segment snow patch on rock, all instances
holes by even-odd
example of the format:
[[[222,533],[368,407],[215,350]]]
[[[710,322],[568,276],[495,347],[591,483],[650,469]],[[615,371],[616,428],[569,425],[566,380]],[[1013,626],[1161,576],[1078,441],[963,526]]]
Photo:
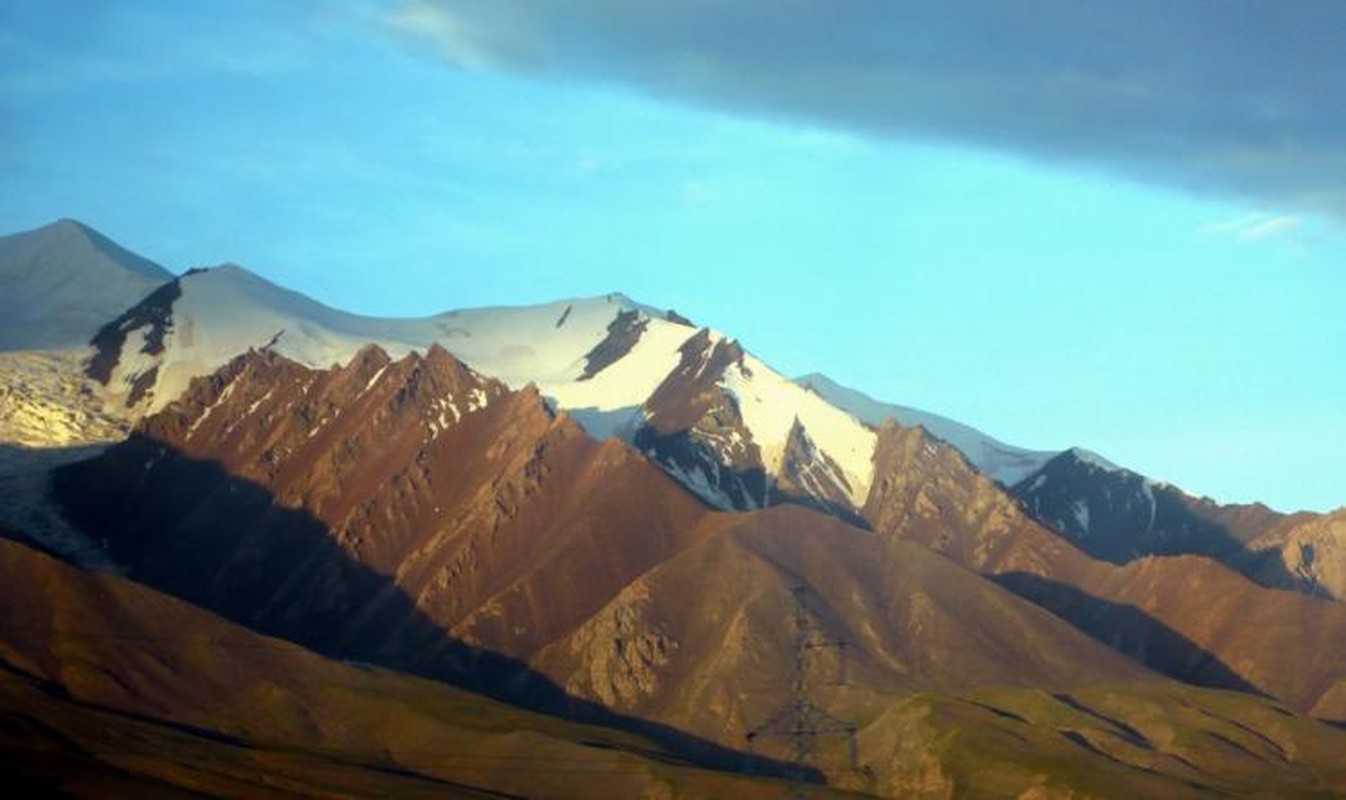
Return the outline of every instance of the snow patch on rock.
[[[735,399],[752,439],[761,451],[764,465],[769,473],[778,475],[791,430],[797,418],[814,445],[839,465],[851,490],[850,499],[853,507],[863,507],[873,476],[873,455],[877,440],[877,434],[855,417],[828,402],[817,393],[811,392],[780,375],[753,356],[745,355],[741,362],[730,366],[725,372],[722,385]]]

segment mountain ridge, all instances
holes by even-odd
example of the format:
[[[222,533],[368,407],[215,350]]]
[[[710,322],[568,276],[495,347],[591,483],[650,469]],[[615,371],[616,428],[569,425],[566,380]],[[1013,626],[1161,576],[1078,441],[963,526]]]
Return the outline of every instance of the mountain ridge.
[[[1213,505],[1119,467],[1076,447],[1059,453],[1021,449],[939,415],[880,402],[816,374],[788,382],[729,337],[615,293],[534,305],[454,310],[423,318],[378,318],[348,314],[273,283],[235,264],[176,276],[104,326],[96,336],[86,378],[67,377],[67,383],[95,382],[90,412],[133,418],[166,406],[195,376],[206,375],[248,348],[270,348],[315,368],[343,364],[370,341],[398,356],[439,343],[476,368],[516,388],[534,383],[554,410],[564,411],[597,438],[615,437],[633,444],[704,500],[723,508],[744,510],[782,502],[801,503],[858,523],[872,479],[873,429],[887,417],[919,425],[957,448],[974,467],[1005,485],[1045,525],[1095,554],[1118,560],[1155,552],[1205,552],[1261,582],[1312,592],[1330,591],[1317,574],[1337,567],[1310,562],[1287,542],[1253,553],[1247,545],[1285,518],[1273,511]],[[1127,519],[1154,513],[1157,494],[1167,509],[1159,527]],[[700,382],[699,399],[661,386],[694,379]],[[72,222],[53,227],[81,238],[85,228]],[[1107,535],[1087,537],[1088,528],[1101,526]],[[725,347],[732,357],[720,364],[715,354]],[[1060,462],[1079,461],[1060,476]],[[695,341],[701,354],[684,352]]]
[[[137,436],[95,461],[62,470],[63,497],[141,578],[274,633],[297,638],[332,654],[401,666],[494,664],[495,690],[518,695],[525,664],[577,696],[731,746],[771,713],[787,680],[789,637],[779,622],[797,584],[809,586],[809,614],[829,636],[847,639],[849,689],[820,688],[813,701],[860,718],[861,754],[880,784],[900,794],[913,776],[891,760],[893,714],[914,692],[977,693],[1004,686],[1013,707],[1037,708],[1029,695],[1105,698],[1117,692],[1149,702],[1176,694],[1213,711],[1211,696],[1158,676],[1058,617],[1050,598],[1032,604],[976,573],[1055,575],[1073,563],[1086,578],[1097,563],[1025,517],[1008,520],[1046,550],[985,551],[973,540],[963,549],[939,541],[938,526],[877,521],[871,533],[798,503],[732,514],[708,508],[622,441],[593,442],[563,413],[553,415],[536,389],[510,390],[472,372],[442,348],[394,362],[374,346],[338,370],[317,372],[267,350],[246,354],[140,425]],[[903,458],[932,459],[954,472],[893,467],[884,474],[909,476],[919,495],[898,505],[919,515],[943,505],[950,479],[989,495],[961,503],[973,532],[1019,506],[952,449],[916,429],[888,428]],[[1118,780],[1142,780],[1135,763],[1154,771],[1153,743],[1123,752],[1102,733],[1079,734],[1124,764]],[[446,650],[406,621],[411,608],[470,649]],[[396,581],[396,593],[340,576],[348,561]],[[1289,699],[1334,715],[1335,700],[1314,683]],[[828,749],[823,764],[832,779],[849,786],[843,752]],[[290,535],[287,519],[316,521],[307,534]],[[1084,700],[1055,701],[1047,720]],[[370,605],[364,600],[401,594],[407,601]],[[983,708],[978,725],[1009,719]],[[488,402],[472,410],[462,402],[480,392]],[[1298,651],[1282,640],[1275,645],[1291,660]],[[198,479],[202,464],[214,464],[209,482]]]
[[[60,440],[79,446],[81,431],[116,439],[121,420],[137,419],[130,435],[106,450],[43,451],[39,440],[0,453],[39,472],[79,454],[89,459],[55,468],[54,491],[82,537],[131,576],[263,633],[296,641],[332,657],[390,666],[575,719],[626,719],[651,736],[690,737],[704,757],[723,757],[780,715],[801,644],[785,620],[803,619],[807,701],[839,720],[852,720],[862,772],[852,770],[842,739],[821,746],[817,764],[834,784],[896,795],[1054,791],[1182,796],[1255,790],[1270,797],[1337,786],[1324,758],[1346,713],[1346,618],[1341,521],[1332,515],[1282,515],[1263,506],[1220,506],[1132,472],[1080,447],[1054,453],[1013,447],[953,420],[875,401],[817,375],[789,381],[731,337],[616,293],[531,306],[450,311],[427,318],[392,320],[345,314],[232,264],[175,277],[104,320],[91,346],[40,363],[58,377],[83,354],[85,371],[21,414],[28,434],[65,404],[107,403],[108,417],[69,418]],[[949,741],[962,737],[990,755],[986,765]],[[781,758],[790,748],[769,736],[755,740]],[[27,378],[10,386],[5,391],[40,391]]]

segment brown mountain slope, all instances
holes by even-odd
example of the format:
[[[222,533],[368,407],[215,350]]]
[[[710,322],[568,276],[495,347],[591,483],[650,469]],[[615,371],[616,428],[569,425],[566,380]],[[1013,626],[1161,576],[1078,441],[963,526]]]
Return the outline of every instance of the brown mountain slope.
[[[56,792],[81,797],[581,797],[783,797],[783,784],[688,768],[645,739],[533,715],[428,681],[327,660],[280,640],[266,638],[128,580],[84,572],[10,542],[0,542],[0,576],[8,589],[0,599],[0,767],[7,786],[33,796]],[[862,758],[876,766],[870,787],[886,796],[970,797],[1033,796],[1324,796],[1346,787],[1337,755],[1346,744],[1346,733],[1288,714],[1254,698],[1150,684],[1075,690],[1068,694],[1024,689],[988,689],[964,695],[903,694],[872,710],[860,736]],[[809,797],[844,796],[815,786]]]
[[[929,436],[922,428],[904,428],[891,422],[881,427],[875,453],[875,478],[862,513],[874,530],[884,537],[916,541],[976,571],[991,573],[1018,571],[1040,574],[1071,574],[1085,568],[1091,559],[1066,541],[1027,517],[1016,501],[997,484],[974,470],[957,450]]]
[[[981,573],[999,577],[1003,584],[1051,609],[1103,641],[1172,676],[1201,684],[1264,691],[1291,704],[1294,708],[1340,719],[1346,664],[1346,605],[1325,602],[1299,594],[1260,587],[1213,560],[1197,556],[1150,557],[1119,566],[1095,560],[1031,519],[1000,487],[971,469],[956,451],[916,429],[887,425],[881,431],[876,456],[876,479],[863,513],[880,536],[919,542]]]
[[[1193,515],[1223,528],[1238,541],[1248,544],[1265,533],[1287,522],[1303,521],[1318,515],[1308,512],[1297,512],[1289,514],[1278,512],[1260,503],[1234,504],[1221,504],[1207,497],[1201,497],[1180,493]]]
[[[744,564],[759,564],[777,526],[802,548],[833,543],[814,560],[792,554],[800,579],[856,588],[837,615],[906,631],[910,641],[857,640],[857,653],[882,665],[880,683],[931,688],[992,683],[1057,684],[1080,678],[1079,660],[1090,663],[1094,680],[1138,675],[1137,668],[1010,594],[905,542],[886,545],[868,533],[798,507],[757,516],[713,513],[641,456],[617,442],[594,443],[564,416],[553,418],[534,391],[512,392],[472,373],[439,348],[395,363],[371,347],[342,369],[314,372],[265,351],[245,355],[142,424],[134,438],[99,458],[59,473],[58,487],[67,506],[129,566],[133,575],[259,628],[334,652],[445,676],[489,677],[487,688],[517,697],[537,653],[587,635],[615,599],[645,590],[640,579],[665,565],[707,563],[657,584],[657,606],[715,609],[699,602],[717,596],[724,612],[785,587],[780,570],[737,576]],[[765,636],[760,658],[784,659],[777,623],[758,614],[746,632]],[[958,623],[916,628],[900,615],[913,613],[912,602]],[[681,725],[682,717],[653,705],[630,710]],[[717,649],[722,641],[687,631],[682,640]],[[917,601],[900,600],[908,583],[927,587]],[[596,686],[581,695],[608,703],[612,693]],[[757,531],[755,550],[744,548],[745,531]],[[1014,629],[1014,636],[968,634]],[[713,587],[720,583],[733,592],[721,598]]]
[[[62,472],[58,483],[68,508],[110,543],[134,573],[256,626],[339,653],[479,682],[521,700],[549,676],[572,691],[733,746],[789,699],[780,682],[793,652],[788,630],[790,589],[800,581],[810,586],[811,616],[823,634],[847,639],[851,687],[823,687],[835,663],[822,659],[814,667],[821,688],[809,700],[861,725],[861,759],[885,793],[1002,794],[997,770],[1016,776],[1018,792],[1182,795],[1189,784],[1229,786],[1223,774],[1247,774],[1250,755],[1224,754],[1193,720],[1157,720],[1155,735],[1114,747],[1118,725],[1060,699],[1038,702],[1043,686],[1071,698],[1108,689],[1147,707],[1205,695],[1153,677],[1051,615],[901,536],[875,536],[797,505],[748,514],[712,513],[636,453],[587,439],[564,417],[552,417],[534,391],[508,392],[436,350],[394,363],[370,349],[344,369],[306,370],[266,352],[241,358],[140,427],[134,439],[96,460]],[[1330,728],[1290,715],[1295,782],[1264,778],[1280,790],[1335,780],[1318,753],[1338,741]],[[969,518],[1019,524],[995,497],[973,487]],[[1061,541],[1041,529],[1022,528],[1023,541],[1038,545],[1043,574],[1066,556],[1052,556]],[[834,742],[821,753],[834,779],[865,782],[845,771],[844,749]],[[975,699],[999,686],[1033,715]],[[1035,562],[1008,550],[971,547],[1010,568]],[[958,508],[943,522],[951,552],[965,532]],[[1271,705],[1242,695],[1226,701],[1248,717]],[[1174,752],[1195,766],[1152,766],[1153,752]],[[995,751],[983,767],[960,740]],[[1208,699],[1190,701],[1229,727]],[[911,694],[921,688],[958,694]]]
[[[332,662],[282,640],[267,638],[123,578],[87,573],[12,542],[0,541],[0,692],[0,771],[37,795],[59,790],[76,796],[379,797],[673,797],[780,797],[781,785],[683,766],[648,740],[535,715],[435,683],[377,669]]]
[[[1240,693],[1198,689],[1170,683],[1166,686],[1102,686],[1064,693],[1017,689],[990,689],[959,695],[918,694],[899,698],[859,732],[861,753],[890,753],[889,769],[879,771],[874,789],[893,797],[1160,798],[1259,797],[1263,798],[1338,797],[1346,792],[1346,768],[1341,759],[1346,731],[1289,713],[1276,704]]]
[[[1170,673],[1185,673],[1212,685],[1231,686],[1231,677],[1277,697],[1296,709],[1336,721],[1346,721],[1346,605],[1315,599],[1293,591],[1266,589],[1210,560],[1195,556],[1145,558],[1119,568],[1098,564],[1069,583],[1009,572],[1001,576],[1001,582],[1088,630],[1105,632],[1109,641],[1123,651],[1142,658]],[[1161,620],[1168,632],[1155,626]],[[1181,646],[1181,639],[1197,646]]]
[[[713,677],[721,688],[742,677],[730,665],[715,675],[673,671],[660,677],[667,695],[647,703],[613,702],[649,678],[639,659],[661,659],[657,638],[632,643],[600,634],[626,599],[646,591],[655,613],[678,613],[685,622],[740,614],[739,635],[755,640],[750,655],[777,675],[790,654],[777,614],[793,579],[764,559],[790,562],[799,579],[840,592],[832,618],[853,641],[859,676],[881,688],[963,688],[987,684],[1064,685],[1139,677],[1143,671],[1017,597],[914,545],[884,542],[863,531],[796,506],[757,515],[714,514],[640,456],[616,442],[593,443],[564,417],[553,418],[533,391],[513,392],[472,374],[441,350],[394,363],[372,348],[341,369],[318,373],[268,353],[252,353],[194,387],[181,401],[143,423],[136,436],[99,459],[64,471],[58,481],[67,504],[140,577],[259,628],[337,653],[458,679],[525,701],[564,703],[530,667],[586,698],[665,723],[686,727],[698,709],[667,700],[701,696],[695,682]],[[762,693],[694,727],[722,745],[739,746],[752,716],[766,716],[775,696]],[[677,630],[681,653],[724,652],[725,630],[693,627]],[[546,648],[553,653],[582,651],[590,683],[576,682],[573,668],[538,656]]]
[[[439,348],[392,363],[372,347],[342,370],[312,371],[269,353],[250,353],[192,388],[183,399],[147,421],[130,441],[97,460],[58,474],[58,490],[79,520],[111,541],[114,555],[132,565],[134,575],[265,630],[369,658],[397,653],[397,663],[433,671],[460,658],[435,632],[449,629],[464,643],[488,642],[494,651],[521,658],[588,617],[628,580],[693,541],[704,507],[618,443],[595,443],[565,416],[554,418],[534,390],[514,392],[476,375]]]
[[[1141,673],[1109,650],[1085,643],[1037,618],[1046,612],[1022,606],[952,563],[917,545],[854,535],[843,523],[820,524],[813,512],[786,506],[754,514],[726,515],[725,533],[702,541],[635,582],[571,639],[546,650],[534,663],[580,694],[596,695],[619,709],[657,716],[711,739],[760,726],[790,701],[790,664],[777,654],[790,651],[790,588],[806,577],[808,614],[816,630],[810,641],[846,640],[844,683],[838,684],[838,656],[822,647],[808,660],[809,701],[857,725],[859,776],[848,770],[844,739],[820,738],[818,756],[838,785],[863,786],[890,796],[1016,796],[1027,790],[1049,796],[1137,797],[1294,796],[1346,791],[1346,772],[1335,755],[1346,734],[1245,694],[1196,689]],[[763,745],[784,753],[788,743],[774,739]]]
[[[849,713],[871,707],[876,693],[903,690],[961,690],[988,685],[1056,687],[1102,682],[1154,680],[1156,676],[1068,627],[1047,613],[923,547],[902,541],[886,541],[799,506],[781,506],[754,513],[714,515],[715,533],[632,581],[614,600],[570,636],[545,650],[534,663],[572,690],[624,711],[660,718],[705,735],[741,734],[769,716],[790,684],[792,589],[804,586],[809,614],[819,640],[846,642],[845,671],[850,689],[834,696]],[[839,666],[836,651],[819,649],[817,680],[832,683]]]

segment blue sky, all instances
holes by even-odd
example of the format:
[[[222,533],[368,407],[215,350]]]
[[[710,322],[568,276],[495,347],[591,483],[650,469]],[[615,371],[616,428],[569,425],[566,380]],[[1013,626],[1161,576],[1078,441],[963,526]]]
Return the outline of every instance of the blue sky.
[[[1003,24],[995,0],[964,5],[973,22],[945,10],[899,22],[879,5],[857,3],[843,26],[823,3],[748,0],[711,4],[574,2],[90,2],[17,0],[0,9],[0,231],[14,232],[72,216],[174,270],[232,260],[337,307],[379,315],[422,315],[457,307],[527,303],[618,290],[730,333],[786,374],[820,371],[882,399],[936,411],[1026,447],[1087,446],[1124,465],[1218,499],[1324,510],[1346,503],[1346,199],[1344,125],[1323,90],[1346,88],[1342,59],[1316,39],[1333,4],[1302,3],[1292,16],[1219,25],[1200,15],[1143,25],[1160,7],[1048,2]],[[1107,26],[1109,48],[1088,47],[1090,29]]]

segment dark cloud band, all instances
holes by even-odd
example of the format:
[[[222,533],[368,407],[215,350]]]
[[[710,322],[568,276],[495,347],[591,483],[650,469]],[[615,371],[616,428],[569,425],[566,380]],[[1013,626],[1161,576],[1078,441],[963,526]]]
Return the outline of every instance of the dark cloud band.
[[[1006,149],[1040,158],[1072,160],[1136,178],[1346,218],[1346,2],[1338,0],[978,0],[941,1],[727,0],[406,0],[392,18],[395,27],[433,44],[452,61],[544,75],[620,83],[684,100],[882,135],[948,140]]]

